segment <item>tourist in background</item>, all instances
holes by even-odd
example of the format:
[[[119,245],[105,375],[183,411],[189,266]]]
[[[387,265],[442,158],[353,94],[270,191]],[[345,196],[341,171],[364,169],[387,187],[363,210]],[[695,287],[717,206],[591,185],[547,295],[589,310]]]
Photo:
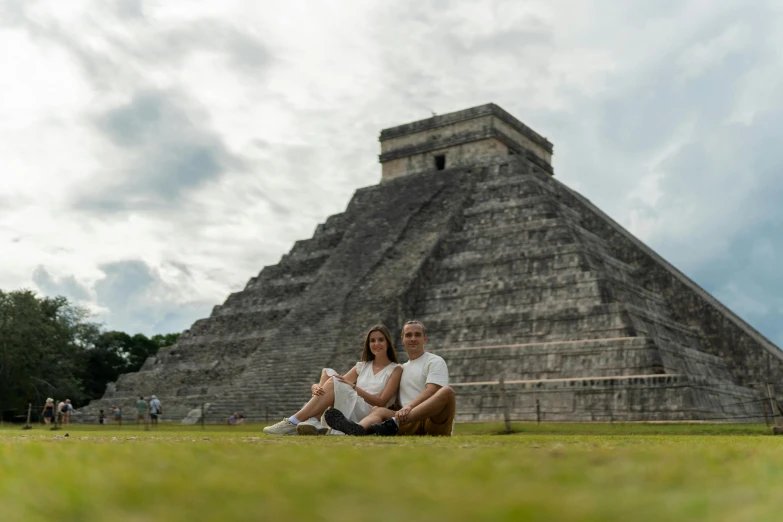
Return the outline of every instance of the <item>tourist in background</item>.
[[[122,425],[122,415],[120,407],[116,405],[112,405],[111,409],[115,424]]]
[[[235,426],[244,424],[245,419],[244,415],[241,414],[237,412],[235,412],[227,421],[228,425]]]
[[[70,399],[66,399],[64,403],[64,407],[62,411],[62,424],[66,425],[70,424],[70,420],[72,411],[73,411],[73,407]]]
[[[58,424],[62,424],[64,421],[65,412],[67,411],[67,406],[65,400],[62,400],[57,406],[57,412],[58,420],[59,418]]]
[[[159,399],[154,395],[152,395],[149,405],[150,417],[151,423],[156,426],[158,422],[158,417],[162,415],[163,413],[162,405]]]
[[[312,398],[298,413],[262,430],[269,435],[312,435],[325,434],[327,430],[318,420],[327,408],[332,407],[340,409],[346,417],[360,420],[368,414],[373,406],[390,406],[395,402],[402,372],[388,329],[383,325],[375,325],[366,334],[360,361],[344,375],[337,374],[334,370],[326,368],[322,370],[320,382],[311,386]]]
[[[55,416],[55,410],[54,399],[50,398],[47,398],[45,405],[42,411],[42,414],[44,422],[47,425],[51,423]]]
[[[149,410],[149,405],[144,399],[141,395],[136,403],[136,407],[137,415],[136,413],[137,426],[142,422],[144,422],[146,427],[147,419],[146,417]]]

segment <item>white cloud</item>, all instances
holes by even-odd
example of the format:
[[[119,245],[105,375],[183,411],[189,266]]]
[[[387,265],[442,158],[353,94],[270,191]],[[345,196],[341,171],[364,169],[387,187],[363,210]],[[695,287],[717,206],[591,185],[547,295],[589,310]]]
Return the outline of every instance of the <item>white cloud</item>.
[[[720,65],[730,53],[744,50],[747,46],[750,38],[750,28],[744,25],[735,25],[728,28],[716,37],[703,42],[696,42],[682,53],[678,61],[683,70],[684,78],[692,78],[700,75],[710,68]]]

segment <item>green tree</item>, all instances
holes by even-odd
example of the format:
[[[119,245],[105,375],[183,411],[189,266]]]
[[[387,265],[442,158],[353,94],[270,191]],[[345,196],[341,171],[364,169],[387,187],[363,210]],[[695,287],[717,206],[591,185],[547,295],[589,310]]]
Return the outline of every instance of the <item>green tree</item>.
[[[28,401],[39,407],[48,396],[59,399],[68,397],[78,404],[84,397],[79,375],[87,358],[86,353],[99,331],[97,325],[85,321],[89,315],[86,310],[70,304],[65,297],[40,298],[28,290],[6,292],[0,291],[0,410],[19,412],[25,411]]]
[[[100,398],[104,393],[108,383],[116,381],[119,375],[128,371],[128,362],[125,349],[130,342],[130,336],[122,332],[102,332],[96,337],[93,347],[87,351],[87,358],[82,377],[85,395],[90,399]]]
[[[150,339],[157,344],[159,348],[160,348],[172,345],[176,343],[181,333],[170,333],[168,334],[159,334],[153,335]]]
[[[70,398],[77,407],[92,399],[100,398],[104,394],[107,384],[115,381],[124,373],[138,371],[149,357],[156,355],[161,347],[175,344],[180,333],[158,334],[150,338],[140,333],[132,335],[119,331],[102,331],[97,324],[89,321],[89,313],[84,309],[69,303],[65,297],[40,297],[28,290],[6,292],[0,291],[0,416],[22,415],[28,402],[32,402],[38,414],[47,397],[59,399]]]
[[[144,334],[138,333],[132,336],[122,331],[105,331],[98,335],[92,348],[88,350],[87,360],[83,376],[85,394],[91,399],[101,398],[109,382],[115,382],[121,374],[139,371],[148,357],[156,355],[160,347],[174,344],[180,333],[170,334],[157,334],[148,339]]]

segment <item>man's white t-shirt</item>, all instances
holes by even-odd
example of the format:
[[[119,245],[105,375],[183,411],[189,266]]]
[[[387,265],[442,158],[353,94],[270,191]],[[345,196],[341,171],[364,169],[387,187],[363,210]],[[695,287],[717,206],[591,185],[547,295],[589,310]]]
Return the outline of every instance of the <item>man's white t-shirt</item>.
[[[414,360],[408,361],[402,365],[403,371],[399,388],[400,403],[404,406],[414,400],[425,388],[426,384],[431,383],[441,386],[447,386],[449,381],[448,370],[444,359],[437,355],[425,351],[422,356]]]

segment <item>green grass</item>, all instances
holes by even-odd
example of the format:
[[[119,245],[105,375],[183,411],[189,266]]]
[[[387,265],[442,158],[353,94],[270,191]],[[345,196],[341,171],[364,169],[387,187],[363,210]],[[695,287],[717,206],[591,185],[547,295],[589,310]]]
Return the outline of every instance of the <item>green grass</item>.
[[[519,432],[501,436],[502,424],[459,425],[455,438],[300,437],[272,438],[260,434],[260,426],[161,427],[149,432],[127,426],[119,430],[94,426],[74,426],[54,432],[38,427],[28,431],[7,427],[0,429],[0,521],[146,521],[367,520],[382,521],[579,520],[610,521],[711,520],[778,520],[783,504],[783,437],[772,437],[764,425],[616,424],[513,424]]]

